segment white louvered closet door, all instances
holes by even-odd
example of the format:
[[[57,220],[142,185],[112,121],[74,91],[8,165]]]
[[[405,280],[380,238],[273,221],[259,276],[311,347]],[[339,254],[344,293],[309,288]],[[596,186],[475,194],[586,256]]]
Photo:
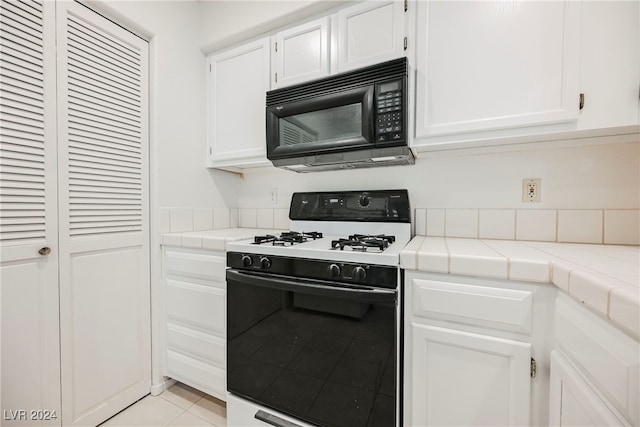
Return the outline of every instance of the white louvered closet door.
[[[58,276],[56,165],[55,8],[53,3],[29,0],[1,0],[0,5],[0,315],[1,332],[0,375],[1,379],[0,400],[2,413],[1,426],[60,425],[60,386]],[[55,419],[39,422],[31,418],[30,408],[55,411]]]
[[[96,425],[149,392],[151,375],[150,336],[150,297],[148,167],[148,43],[76,2],[60,1],[57,6],[58,115],[67,119],[58,123],[60,258],[60,305],[63,425]]]

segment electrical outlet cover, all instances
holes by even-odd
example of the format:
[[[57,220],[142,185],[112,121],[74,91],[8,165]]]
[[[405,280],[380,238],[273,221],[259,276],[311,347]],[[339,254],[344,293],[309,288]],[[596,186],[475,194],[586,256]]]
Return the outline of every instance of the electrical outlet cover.
[[[540,202],[541,198],[540,196],[541,192],[541,179],[523,179],[522,200],[526,203],[536,202]]]

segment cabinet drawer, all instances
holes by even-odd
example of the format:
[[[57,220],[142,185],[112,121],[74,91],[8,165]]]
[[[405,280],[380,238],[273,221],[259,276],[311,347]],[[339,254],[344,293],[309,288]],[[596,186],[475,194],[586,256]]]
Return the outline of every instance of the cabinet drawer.
[[[218,253],[195,253],[166,249],[164,258],[166,273],[199,278],[212,281],[225,282],[226,266],[226,258]]]
[[[169,349],[173,349],[185,353],[193,355],[206,360],[225,370],[226,342],[225,337],[216,337],[176,325],[169,323],[167,330],[167,342]]]
[[[640,345],[636,342],[582,307],[565,295],[560,295],[556,304],[556,340],[557,344],[613,405],[635,425],[640,423],[639,409],[640,393]]]
[[[530,334],[532,330],[533,293],[529,291],[498,288],[419,279],[412,279],[413,314],[420,317],[433,318],[486,327],[501,330],[513,331]]]
[[[170,350],[167,350],[167,376],[187,384],[204,392],[226,401],[226,374],[224,370]]]
[[[166,307],[168,320],[190,326],[219,337],[225,337],[226,305],[226,291],[223,289],[169,279],[166,279]]]

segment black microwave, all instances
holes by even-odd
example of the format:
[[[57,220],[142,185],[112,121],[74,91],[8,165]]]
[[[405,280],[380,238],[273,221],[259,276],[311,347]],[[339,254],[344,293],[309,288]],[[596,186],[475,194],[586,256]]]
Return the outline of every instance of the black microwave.
[[[395,165],[415,164],[414,156],[408,146],[408,115],[407,85],[408,67],[406,57],[297,85],[269,91],[266,97],[266,133],[267,157],[275,166],[299,172],[304,172]]]

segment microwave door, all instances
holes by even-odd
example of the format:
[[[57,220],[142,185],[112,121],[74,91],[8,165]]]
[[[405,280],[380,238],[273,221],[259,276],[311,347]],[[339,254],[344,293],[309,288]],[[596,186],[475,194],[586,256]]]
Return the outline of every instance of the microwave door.
[[[364,87],[293,101],[267,107],[267,155],[270,160],[313,155],[335,153],[372,147],[375,143],[374,138],[373,105],[374,91],[373,85]]]

